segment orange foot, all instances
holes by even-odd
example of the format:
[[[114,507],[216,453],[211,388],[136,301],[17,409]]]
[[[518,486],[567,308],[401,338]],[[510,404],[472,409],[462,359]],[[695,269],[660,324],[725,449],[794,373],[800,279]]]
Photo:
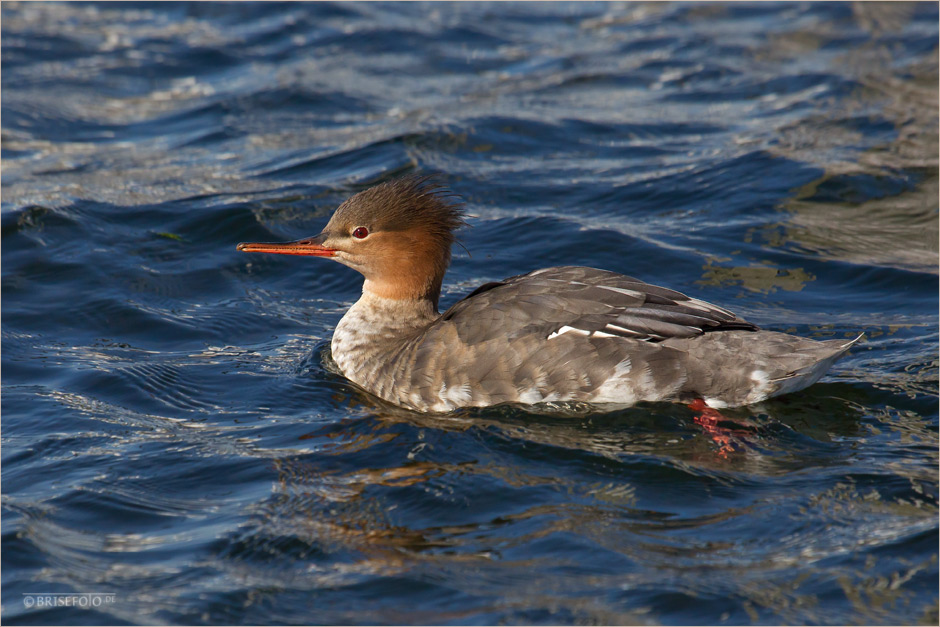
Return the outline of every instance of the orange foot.
[[[722,422],[726,423],[733,422],[715,409],[707,406],[703,399],[696,399],[687,406],[698,414],[692,419],[704,429],[718,447],[718,455],[724,459],[739,449],[735,445],[741,436],[746,436],[752,432],[745,430],[731,429],[721,426]]]

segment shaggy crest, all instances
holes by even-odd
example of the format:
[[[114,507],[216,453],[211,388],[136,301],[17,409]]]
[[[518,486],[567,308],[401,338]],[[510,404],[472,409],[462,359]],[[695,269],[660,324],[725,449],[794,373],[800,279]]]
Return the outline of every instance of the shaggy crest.
[[[431,175],[405,177],[388,181],[362,191],[345,201],[336,211],[336,218],[347,224],[366,225],[377,231],[403,231],[415,229],[422,231],[438,239],[449,247],[454,241],[453,231],[465,225],[463,206],[457,197]]]

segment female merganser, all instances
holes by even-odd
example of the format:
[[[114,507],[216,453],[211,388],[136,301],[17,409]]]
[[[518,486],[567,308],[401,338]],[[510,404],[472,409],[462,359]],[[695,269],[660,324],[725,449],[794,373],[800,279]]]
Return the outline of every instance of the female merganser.
[[[447,412],[459,407],[564,401],[629,405],[641,401],[703,401],[712,408],[744,405],[805,388],[818,380],[858,339],[818,341],[760,329],[724,308],[611,271],[571,266],[547,268],[480,286],[441,315],[436,308],[456,229],[465,224],[461,204],[431,177],[411,177],[390,181],[362,191],[343,202],[318,236],[287,243],[240,243],[239,251],[328,257],[361,272],[365,278],[361,297],[345,314],[332,334],[332,356],[344,376],[380,398],[417,411]]]

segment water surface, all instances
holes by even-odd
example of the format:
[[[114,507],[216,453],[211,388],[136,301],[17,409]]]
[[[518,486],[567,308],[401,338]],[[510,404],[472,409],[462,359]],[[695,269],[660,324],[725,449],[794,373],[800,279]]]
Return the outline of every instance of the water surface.
[[[258,623],[937,624],[938,580],[938,11],[936,3],[623,4],[619,3],[155,3],[4,3],[2,9],[2,616],[5,624]],[[238,254],[236,242],[293,239],[317,233],[342,199],[376,182],[411,172],[439,172],[473,214],[445,283],[443,307],[484,282],[554,264],[583,264],[631,274],[728,307],[766,328],[821,338],[867,338],[820,383],[798,394],[727,412],[727,425],[704,425],[684,405],[658,404],[564,416],[510,406],[430,417],[389,407],[333,373],[327,356],[332,327],[361,290],[358,274],[328,261]],[[27,605],[38,593],[113,593],[96,609]]]

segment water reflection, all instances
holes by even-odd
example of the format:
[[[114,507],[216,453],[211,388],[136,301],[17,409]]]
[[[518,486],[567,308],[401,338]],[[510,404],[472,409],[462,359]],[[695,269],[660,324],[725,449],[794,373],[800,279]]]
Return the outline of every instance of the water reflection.
[[[828,491],[800,494],[806,487],[800,479],[812,467],[837,469],[844,463],[831,442],[864,434],[862,411],[841,398],[818,394],[801,402],[766,407],[759,414],[730,411],[729,424],[748,427],[737,431],[744,445],[728,457],[682,407],[627,410],[576,421],[511,408],[429,416],[398,411],[376,411],[304,435],[306,441],[329,440],[329,456],[278,459],[273,495],[254,512],[240,539],[219,557],[238,573],[243,585],[257,587],[276,563],[282,579],[292,587],[350,586],[373,576],[382,581],[404,579],[420,586],[446,584],[481,593],[498,582],[503,607],[537,605],[549,593],[570,613],[635,619],[643,615],[611,613],[611,608],[591,603],[589,591],[599,585],[617,585],[632,595],[657,587],[683,595],[702,568],[733,571],[746,581],[750,571],[762,584],[737,588],[731,611],[758,618],[770,610],[775,616],[814,616],[810,608],[819,602],[811,569],[801,575],[784,574],[895,534],[898,541],[912,534],[911,516],[923,520],[922,530],[932,526],[937,501],[924,491],[929,485],[920,476],[904,494],[864,494],[864,475],[837,475]],[[760,526],[788,510],[808,520],[786,537],[764,536]],[[788,477],[786,494],[775,493],[769,500],[742,496],[740,488],[759,485],[761,476]],[[843,524],[857,516],[876,516],[906,522],[846,536]],[[846,566],[840,582],[847,595],[867,595],[863,568]],[[363,446],[387,449],[376,457],[389,460],[377,468],[341,470],[369,452]],[[900,580],[929,566],[931,557],[898,566],[894,576]],[[696,590],[722,598],[728,592],[720,578]],[[861,597],[874,604],[873,616],[889,611],[891,597]],[[670,513],[663,503],[685,494],[684,513]],[[660,476],[663,501],[650,491],[649,477]],[[519,559],[535,547],[553,547],[538,559]],[[643,470],[645,487],[631,484],[630,476]],[[459,616],[475,604],[471,600],[451,609]],[[387,443],[396,441],[401,452],[390,460]],[[737,541],[727,540],[727,530],[741,526]],[[289,557],[292,573],[285,579],[282,560]],[[573,551],[582,555],[575,564],[569,558]],[[277,598],[276,589],[260,595]],[[491,498],[494,490],[502,493],[498,500]]]
[[[771,265],[739,267],[718,265],[709,260],[704,266],[704,276],[697,283],[703,285],[709,285],[718,287],[736,285],[741,285],[746,289],[766,294],[772,293],[780,289],[787,291],[800,291],[806,286],[807,282],[815,280],[815,276],[801,268],[781,269]]]
[[[851,6],[857,25],[871,35],[855,48],[833,59],[833,67],[854,81],[854,88],[838,100],[838,106],[830,106],[779,130],[779,140],[771,149],[773,153],[818,165],[822,170],[821,176],[795,190],[794,197],[782,205],[789,215],[785,222],[758,228],[768,246],[851,263],[877,265],[937,274],[938,270],[938,153],[938,57],[935,45],[931,54],[898,58],[896,35],[914,18],[914,6],[907,4],[854,2]],[[770,49],[789,57],[816,48],[835,36],[829,24],[818,24],[812,31],[812,44],[803,35],[798,46],[794,40],[772,40]],[[883,139],[873,144],[856,129],[860,125],[884,125]]]

